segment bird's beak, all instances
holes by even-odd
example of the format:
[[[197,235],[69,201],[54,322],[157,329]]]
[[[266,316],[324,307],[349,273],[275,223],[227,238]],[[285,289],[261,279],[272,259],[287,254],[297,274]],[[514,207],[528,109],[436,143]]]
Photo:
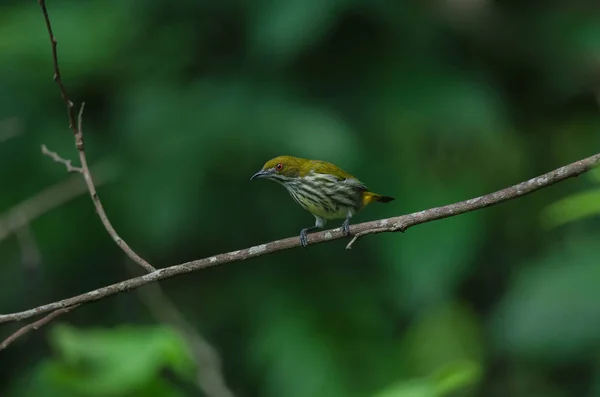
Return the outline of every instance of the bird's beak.
[[[266,170],[261,170],[254,174],[250,179],[251,180],[257,179],[260,178],[268,177],[274,173],[274,170],[268,169]]]

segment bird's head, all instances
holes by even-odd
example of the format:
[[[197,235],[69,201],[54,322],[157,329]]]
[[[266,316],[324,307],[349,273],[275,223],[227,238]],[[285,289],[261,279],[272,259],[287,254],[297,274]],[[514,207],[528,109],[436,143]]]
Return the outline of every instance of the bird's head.
[[[262,168],[250,178],[251,180],[261,178],[270,179],[282,183],[284,183],[292,179],[302,176],[303,171],[311,160],[308,160],[290,156],[278,156],[266,162]]]

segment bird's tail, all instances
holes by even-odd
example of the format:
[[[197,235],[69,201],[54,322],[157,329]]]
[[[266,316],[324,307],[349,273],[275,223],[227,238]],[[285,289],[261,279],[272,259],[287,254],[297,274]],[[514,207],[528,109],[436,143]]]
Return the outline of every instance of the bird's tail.
[[[385,203],[386,203],[391,201],[395,199],[393,197],[380,195],[372,192],[367,191],[363,193],[363,206],[365,206],[369,204],[374,201]]]

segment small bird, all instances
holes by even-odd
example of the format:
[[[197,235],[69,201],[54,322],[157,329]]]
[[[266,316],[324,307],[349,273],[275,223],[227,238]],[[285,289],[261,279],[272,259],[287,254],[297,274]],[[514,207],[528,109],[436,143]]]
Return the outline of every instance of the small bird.
[[[260,171],[254,174],[250,179],[265,178],[275,181],[283,185],[298,204],[313,215],[316,219],[315,225],[301,230],[300,235],[300,241],[303,247],[308,245],[307,233],[316,229],[323,228],[328,220],[339,219],[345,219],[342,226],[342,231],[345,236],[349,234],[349,223],[352,216],[373,201],[385,203],[392,201],[394,197],[384,196],[368,191],[367,187],[356,178],[333,164],[323,161],[306,159],[289,156],[278,156],[266,162]]]

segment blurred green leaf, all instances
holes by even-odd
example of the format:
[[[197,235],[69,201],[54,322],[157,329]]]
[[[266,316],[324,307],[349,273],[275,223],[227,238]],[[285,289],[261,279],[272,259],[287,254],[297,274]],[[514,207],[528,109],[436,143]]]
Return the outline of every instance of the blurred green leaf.
[[[411,381],[407,381],[396,384],[374,395],[374,397],[436,397],[440,396],[436,392],[435,385],[426,380],[413,380]]]
[[[541,215],[542,224],[548,228],[552,228],[564,225],[564,224],[580,220],[600,214],[600,188],[583,192],[577,193],[555,202],[544,209]]]
[[[57,354],[56,358],[49,363],[47,370],[50,377],[54,382],[67,390],[91,396],[122,396],[143,390],[172,390],[159,376],[162,370],[167,369],[186,379],[193,379],[194,365],[188,354],[186,345],[175,331],[166,327],[151,327],[147,328],[126,326],[110,329],[79,330],[65,325],[53,327],[51,341]],[[168,395],[176,395],[174,391]],[[155,395],[165,395],[163,392]]]
[[[451,362],[440,368],[433,374],[432,381],[436,387],[437,394],[443,396],[453,392],[476,384],[480,381],[482,374],[481,366],[475,362],[467,360],[460,360]]]
[[[456,361],[443,366],[427,377],[400,382],[374,395],[374,397],[442,397],[454,392],[468,388],[477,384],[481,377],[481,370],[479,365],[473,362],[464,360],[466,361]]]

